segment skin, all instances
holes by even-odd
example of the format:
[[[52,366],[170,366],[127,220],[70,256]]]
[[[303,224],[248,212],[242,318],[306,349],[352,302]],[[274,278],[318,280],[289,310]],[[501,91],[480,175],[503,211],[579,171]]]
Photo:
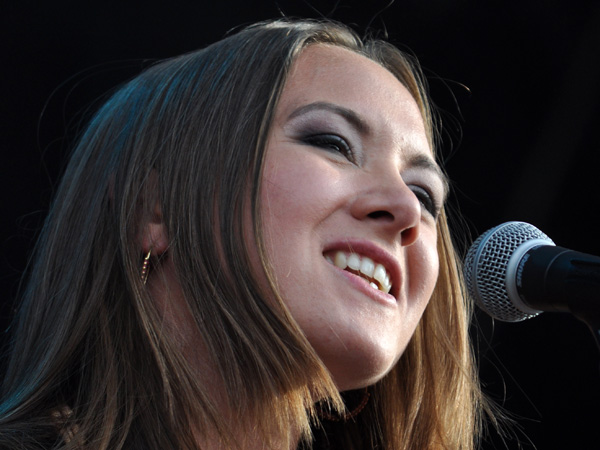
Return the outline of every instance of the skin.
[[[434,162],[419,108],[410,94],[392,74],[371,60],[342,48],[318,44],[307,47],[294,64],[276,110],[266,149],[260,203],[266,252],[283,301],[331,373],[340,391],[367,386],[382,378],[400,357],[412,335],[432,294],[438,274],[436,215],[444,200],[445,188],[444,180]],[[160,266],[151,271],[146,286],[164,314],[166,327],[180,340],[182,352],[198,369],[198,376],[204,380],[226,419],[233,413],[227,409],[222,384],[212,368],[200,335],[191,317],[168,250],[170,244],[158,203],[152,218],[144,224],[141,234],[141,248],[146,253],[151,247],[154,255],[162,255]],[[391,275],[393,286],[389,294],[374,290],[361,277],[334,266],[327,258],[337,251],[356,252],[384,264]],[[248,443],[247,448],[263,448],[250,423],[237,426],[236,436]],[[203,448],[220,449],[217,438],[198,434],[198,442]],[[260,267],[256,246],[249,245],[250,258]]]
[[[266,152],[261,202],[267,255],[272,265],[281,296],[308,339],[332,374],[339,390],[357,389],[374,383],[389,371],[405,349],[432,294],[438,274],[436,215],[444,196],[444,183],[433,160],[419,108],[409,92],[390,72],[371,60],[342,48],[323,45],[313,45],[304,50],[295,64],[278,105]],[[336,251],[357,252],[385,265],[392,277],[393,287],[389,294],[374,290],[362,278],[336,267],[325,258]],[[433,202],[436,210],[430,212],[426,208]]]

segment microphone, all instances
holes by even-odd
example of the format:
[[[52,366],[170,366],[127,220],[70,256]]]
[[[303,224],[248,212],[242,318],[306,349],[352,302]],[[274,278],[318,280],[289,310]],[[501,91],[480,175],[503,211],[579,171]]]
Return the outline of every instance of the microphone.
[[[557,246],[548,236],[532,225],[524,222],[508,222],[490,229],[479,237],[470,248],[465,259],[465,280],[470,296],[491,316],[501,321],[516,322],[534,317],[544,311],[570,312],[596,330],[600,329],[600,257],[578,252]]]

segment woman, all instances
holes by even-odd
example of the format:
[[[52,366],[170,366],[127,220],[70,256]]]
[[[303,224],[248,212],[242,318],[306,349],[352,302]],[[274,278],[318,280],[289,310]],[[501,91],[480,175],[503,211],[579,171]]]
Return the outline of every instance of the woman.
[[[205,49],[155,65],[117,91],[94,116],[75,149],[37,247],[15,331],[0,413],[1,448],[196,449],[238,448],[449,449],[474,448],[482,400],[472,362],[467,331],[469,315],[443,209],[447,185],[433,155],[435,125],[419,70],[398,49],[379,41],[363,42],[345,27],[328,22],[279,21],[252,26]]]

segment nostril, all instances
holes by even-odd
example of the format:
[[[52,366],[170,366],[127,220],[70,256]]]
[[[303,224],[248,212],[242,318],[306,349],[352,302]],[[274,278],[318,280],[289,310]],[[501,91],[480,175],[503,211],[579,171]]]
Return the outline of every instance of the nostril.
[[[418,240],[419,234],[418,227],[409,227],[401,232],[401,239],[402,245],[407,246],[412,244]]]
[[[368,217],[374,219],[385,219],[393,221],[395,219],[394,218],[393,214],[387,211],[383,210],[378,210],[380,211],[375,211],[368,214]]]

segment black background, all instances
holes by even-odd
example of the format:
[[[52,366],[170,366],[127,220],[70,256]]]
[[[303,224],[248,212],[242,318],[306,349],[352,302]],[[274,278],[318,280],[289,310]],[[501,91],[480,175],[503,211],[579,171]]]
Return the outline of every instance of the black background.
[[[65,159],[86,108],[109,89],[130,78],[151,61],[193,50],[219,39],[234,27],[277,16],[319,17],[325,15],[351,24],[361,33],[369,23],[376,30],[386,29],[392,41],[413,51],[427,70],[434,99],[442,109],[447,130],[444,158],[454,186],[450,205],[463,216],[469,231],[462,239],[467,242],[492,226],[512,219],[532,222],[560,245],[600,256],[598,207],[600,200],[598,184],[600,96],[600,2],[569,0],[524,0],[517,2],[494,0],[399,0],[386,8],[388,1],[245,0],[201,1],[37,1],[4,2],[0,8],[0,130],[2,213],[0,272],[3,312],[6,319],[35,237],[45,215]],[[549,449],[600,449],[600,386],[599,353],[585,325],[569,315],[547,313],[535,319],[516,324],[495,323],[478,312],[479,332],[475,333],[485,390],[513,413],[523,431],[516,431],[522,441],[510,440],[506,447]],[[484,448],[503,448],[497,435]]]

